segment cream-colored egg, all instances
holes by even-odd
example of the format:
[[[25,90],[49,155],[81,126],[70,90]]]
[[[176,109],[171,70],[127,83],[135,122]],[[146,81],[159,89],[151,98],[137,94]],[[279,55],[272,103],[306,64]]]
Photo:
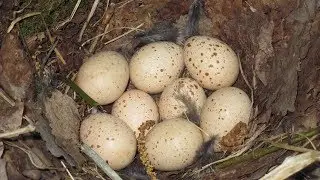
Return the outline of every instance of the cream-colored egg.
[[[247,124],[249,123],[251,112],[251,101],[247,94],[242,90],[238,88],[234,87],[226,87],[218,90],[212,93],[207,99],[204,105],[201,113],[201,117],[200,126],[205,133],[204,136],[205,140],[208,140],[209,138],[214,136],[218,140],[227,134],[231,130],[240,122]]]
[[[159,108],[160,116],[162,120],[166,120],[175,118],[179,117],[183,117],[186,115],[191,117],[187,118],[195,118],[200,117],[200,112],[206,100],[206,96],[204,91],[202,87],[194,80],[190,78],[179,78],[171,84],[165,88],[160,97],[159,104]]]
[[[171,42],[166,42],[155,42],[144,46],[135,53],[132,58],[129,65],[130,67],[130,77],[132,82],[136,88],[149,93],[154,94],[162,92],[164,88],[170,84],[179,77],[182,72],[184,67],[183,54],[183,48],[176,44]]]
[[[153,121],[158,122],[159,118],[158,108],[157,105],[153,99],[150,95],[140,90],[134,89],[132,90],[127,91],[113,104],[112,111],[112,115],[118,117],[128,124],[135,133],[136,137],[137,135],[137,138],[140,132],[138,129],[143,123],[149,120]]]
[[[187,69],[192,77],[203,87],[210,90],[214,90],[219,89],[223,87],[231,86],[236,80],[238,76],[239,72],[239,64],[237,56],[233,50],[225,43],[218,39],[206,36],[195,36],[188,38],[184,45],[184,59]]]
[[[100,155],[103,160],[107,161],[111,168],[115,170],[121,169],[129,165],[133,160],[135,156],[136,152],[137,145],[136,138],[133,132],[129,126],[124,122],[120,119],[116,117],[109,114],[103,113],[96,113],[98,114],[93,114],[84,119],[81,125],[80,132],[80,137],[81,141],[89,146],[96,152]]]
[[[203,138],[201,132],[196,125],[185,119],[180,118],[176,118],[168,121],[164,121],[154,126],[148,134],[147,134],[145,146],[146,146],[146,151],[148,155],[148,158],[155,169],[166,171],[170,171],[179,170],[191,165],[194,161],[197,155],[198,150],[200,149],[203,143]]]
[[[101,105],[103,105],[111,103],[118,99],[125,90],[129,80],[129,67],[127,62],[123,55],[113,51],[106,51],[104,52],[100,52],[90,57],[80,68],[75,82],[82,90],[98,103]]]

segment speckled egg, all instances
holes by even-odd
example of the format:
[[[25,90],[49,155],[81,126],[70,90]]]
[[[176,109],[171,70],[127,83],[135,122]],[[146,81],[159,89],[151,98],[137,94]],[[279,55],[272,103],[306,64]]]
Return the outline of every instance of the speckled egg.
[[[200,117],[200,112],[205,102],[206,98],[205,92],[201,86],[194,80],[190,78],[179,78],[171,84],[165,88],[160,97],[159,104],[159,108],[160,116],[162,120],[166,120],[184,116],[187,115],[189,119],[196,118]]]
[[[249,123],[251,112],[251,101],[247,94],[242,90],[238,88],[234,87],[226,87],[218,90],[212,93],[207,99],[204,105],[201,113],[201,117],[200,126],[207,135],[204,135],[205,140],[207,140],[211,137],[215,136],[218,140],[227,134],[231,130],[240,122],[247,124]]]
[[[137,145],[136,138],[134,133],[128,125],[120,119],[116,117],[109,114],[103,113],[99,113],[90,115],[82,121],[80,132],[80,137],[81,141],[89,146],[96,152],[100,155],[103,160],[107,161],[112,169],[117,170],[124,168],[132,162],[135,156],[136,152]]]
[[[210,90],[214,90],[219,89],[223,87],[231,86],[236,80],[238,76],[239,72],[239,62],[237,56],[233,50],[225,43],[218,39],[206,36],[195,36],[188,38],[184,45],[184,59],[186,67],[192,77],[203,87]]]
[[[135,133],[136,137],[137,135],[137,138],[140,132],[138,129],[143,123],[149,120],[153,121],[158,122],[159,118],[158,108],[157,105],[153,99],[150,95],[140,90],[134,89],[132,90],[127,91],[113,104],[112,111],[112,115],[118,117],[128,124]]]
[[[85,62],[80,68],[75,81],[78,86],[87,94],[93,99],[101,105],[109,104],[113,102],[120,97],[125,90],[127,86],[129,79],[129,67],[127,62],[124,56],[116,52],[112,51],[103,51],[96,54],[88,58]]]
[[[130,71],[130,77],[132,82],[136,88],[149,93],[154,94],[162,92],[166,86],[167,86],[180,76],[184,68],[183,53],[183,48],[176,44],[171,42],[163,42],[157,42],[151,43],[139,49],[133,56],[131,60],[129,65]]]
[[[201,147],[203,142],[203,138],[201,132],[196,125],[185,119],[177,118],[166,121],[161,122],[153,127],[147,135],[145,145],[148,158],[155,169],[166,171],[170,171],[179,170],[184,168],[192,164],[196,158],[197,152]]]

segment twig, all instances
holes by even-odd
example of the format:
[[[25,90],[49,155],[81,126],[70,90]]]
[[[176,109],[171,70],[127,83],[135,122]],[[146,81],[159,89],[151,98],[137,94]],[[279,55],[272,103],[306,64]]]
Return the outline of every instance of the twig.
[[[82,151],[92,159],[97,165],[99,167],[113,180],[122,180],[120,176],[103,160],[100,156],[87,145],[86,144],[82,144],[81,147],[81,151]]]
[[[241,155],[248,150],[251,146],[253,142],[253,140],[257,138],[261,133],[261,132],[265,130],[266,126],[262,126],[258,131],[257,129],[257,133],[255,133],[247,142],[245,146],[244,144],[244,148],[241,149],[235,153],[225,158],[215,161],[204,166],[200,169],[198,170],[194,173],[193,174],[199,173],[204,170],[212,166],[212,165],[221,163],[229,160],[233,158],[235,158]]]
[[[17,129],[10,132],[5,132],[0,134],[0,139],[7,139],[15,137],[18,137],[19,135],[26,134],[32,132],[34,132],[36,129],[36,127],[34,126],[32,121],[26,116],[24,116],[24,120],[25,118],[29,123],[30,124],[22,128]]]
[[[72,180],[76,180],[74,178],[66,166],[63,161],[60,161],[62,165],[71,179]]]
[[[50,48],[48,52],[44,58],[42,59],[41,68],[39,69],[43,70],[45,65],[47,64],[49,58],[56,47],[57,43],[58,45],[58,40],[57,42],[56,40]]]
[[[10,33],[13,28],[15,25],[17,23],[22,20],[33,16],[39,15],[42,13],[40,12],[31,12],[33,13],[29,13],[21,16],[13,20],[10,25],[7,31],[7,33]]]
[[[316,135],[310,138],[306,137],[308,138],[308,141],[301,146],[304,147],[305,147],[311,142],[319,136],[319,134]],[[297,152],[296,152],[292,155],[296,155],[299,153]],[[315,149],[313,150],[318,150],[316,149]],[[313,144],[313,143],[312,142],[312,144]]]
[[[121,35],[110,40],[103,44],[105,44],[106,45],[115,41],[129,34],[139,28],[143,26],[145,24],[143,23],[142,23],[139,25],[134,29],[128,31]]]
[[[18,10],[13,12],[13,18],[16,18],[16,14],[22,13],[31,3],[33,1],[31,0],[27,3],[27,5],[22,8]]]
[[[313,148],[315,150],[317,150],[316,146],[314,144],[311,139],[302,134],[298,133],[298,135],[299,135],[306,138]],[[315,138],[318,136],[316,135],[317,136],[313,137],[311,138]]]
[[[81,30],[79,35],[78,42],[81,42],[82,41],[82,37],[86,28],[89,23],[89,22],[91,19],[96,9],[98,4],[100,1],[101,0],[95,0],[88,16]]]
[[[4,92],[2,88],[0,88],[0,96],[13,107],[15,106],[15,101],[8,96],[10,95],[8,95]]]
[[[54,39],[51,34],[49,29],[48,28],[48,27],[45,21],[43,16],[41,16],[42,18],[42,22],[43,22],[46,29],[47,34],[52,45],[54,44]],[[63,64],[64,64],[65,66],[66,62],[58,49],[55,47],[54,49],[55,53],[58,58],[62,63]]]
[[[129,27],[120,27],[118,28],[114,28],[110,30],[103,33],[97,35],[85,41],[81,44],[82,47],[91,41],[95,39],[105,35],[109,33],[114,30],[125,29],[129,29],[139,31],[144,31],[141,29]]]
[[[270,141],[265,141],[271,144],[273,146],[284,149],[298,152],[302,152],[303,153],[313,151],[318,152],[318,151],[302,147],[292,146],[293,145],[278,143]]]
[[[28,133],[33,132],[35,131],[35,127],[34,126],[29,124],[30,125],[28,125],[25,127],[14,130],[10,132],[5,132],[0,134],[0,139],[7,139],[19,136],[20,135]]]
[[[67,94],[70,88],[69,84],[68,86],[67,84],[66,87],[64,94]],[[77,73],[74,73],[72,77],[71,76],[71,81],[74,81],[76,77]],[[71,71],[70,74],[72,73]],[[67,77],[68,79],[68,76]]]
[[[246,161],[257,159],[262,157],[266,155],[277,151],[281,149],[281,148],[276,147],[273,146],[266,148],[261,148],[239,157],[233,158],[220,164],[216,165],[216,168],[220,169],[225,167],[240,163]],[[319,134],[320,130],[320,128],[316,128],[304,133],[303,134],[307,137],[311,137],[317,134]],[[292,141],[292,143],[297,143],[305,139],[305,138],[298,135],[295,135],[295,136]]]
[[[58,24],[55,28],[55,30],[57,30],[63,26],[67,23],[71,21],[73,18],[81,2],[81,0],[78,0],[70,16],[71,17],[69,17],[62,22]]]
[[[125,2],[120,2],[116,5],[121,4],[118,8],[121,8],[127,4],[128,4],[134,1],[135,0],[129,0]]]
[[[238,56],[238,60],[240,72],[246,84],[249,88],[251,92],[251,109],[253,108],[254,100],[254,91],[252,87],[246,77],[243,70],[239,55],[236,56]]]
[[[109,7],[109,0],[108,1],[105,9],[105,13],[103,19],[101,23],[101,27],[100,25],[97,29],[97,33],[95,34],[100,34],[104,32],[105,28],[109,26],[107,24],[110,22],[111,18],[113,15],[115,8],[114,9],[115,5],[116,4],[112,3],[111,3]],[[92,43],[89,49],[89,52],[92,53],[95,49],[96,46],[99,40],[99,38],[95,38]],[[108,10],[109,8],[110,12]]]
[[[249,152],[251,153],[244,154],[241,156],[238,155],[239,153],[240,155],[242,150],[238,151],[236,154],[229,156],[225,158],[211,163],[204,166],[200,169],[194,172],[193,174],[199,173],[200,172],[207,168],[213,166],[211,165],[218,164],[214,167],[218,169],[237,164],[243,162],[255,159],[258,159],[266,155],[277,151],[281,149],[281,148],[273,146],[266,148],[262,148]],[[318,134],[320,132],[320,128],[316,128],[308,132],[302,133],[305,137],[311,137]],[[295,143],[297,143],[305,139],[304,137],[297,135],[295,135],[295,137],[292,142]]]

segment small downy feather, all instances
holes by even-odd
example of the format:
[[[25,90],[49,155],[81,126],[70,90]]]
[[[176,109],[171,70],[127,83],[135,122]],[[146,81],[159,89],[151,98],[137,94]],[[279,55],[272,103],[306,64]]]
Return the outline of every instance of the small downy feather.
[[[150,43],[160,41],[168,41],[175,42],[179,44],[182,44],[187,38],[192,36],[194,35],[198,35],[199,23],[201,13],[203,8],[203,4],[202,0],[194,0],[189,9],[188,16],[188,20],[185,28],[181,32],[175,27],[174,26],[172,22],[161,22],[155,23],[154,27],[148,31],[141,33],[137,34],[133,42],[133,48],[136,49]]]

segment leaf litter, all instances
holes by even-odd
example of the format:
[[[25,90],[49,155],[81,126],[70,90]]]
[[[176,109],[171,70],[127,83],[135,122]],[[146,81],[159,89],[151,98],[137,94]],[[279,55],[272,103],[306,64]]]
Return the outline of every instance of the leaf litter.
[[[0,116],[2,131],[18,129],[26,125],[21,119],[25,115],[30,118],[37,130],[15,137],[12,141],[35,137],[43,139],[31,142],[37,144],[41,141],[38,151],[34,153],[31,148],[14,144],[14,152],[23,151],[18,153],[24,161],[33,162],[39,170],[47,167],[36,161],[39,154],[45,154],[49,151],[49,156],[55,167],[62,167],[56,157],[62,157],[68,162],[67,166],[77,167],[78,171],[70,168],[71,174],[90,180],[93,175],[85,174],[79,168],[87,159],[81,154],[78,133],[82,116],[88,114],[87,104],[70,90],[67,94],[60,93],[65,91],[66,85],[53,77],[58,74],[63,76],[78,69],[85,56],[89,56],[92,48],[97,52],[104,49],[121,51],[129,58],[136,48],[155,39],[176,40],[177,32],[182,30],[187,21],[189,7],[193,1],[169,0],[165,1],[150,0],[146,1],[109,1],[114,4],[115,11],[111,13],[107,23],[99,23],[104,16],[107,4],[103,2],[98,3],[97,8],[82,36],[84,42],[100,33],[109,30],[95,45],[89,44],[80,45],[77,41],[78,33],[86,17],[83,13],[88,14],[93,1],[88,1],[89,6],[83,6],[75,1],[71,9],[78,8],[72,19],[67,19],[69,15],[52,24],[48,23],[42,33],[50,38],[43,38],[39,41],[31,35],[22,38],[18,32],[23,30],[25,22],[30,20],[25,19],[15,24],[11,34],[4,35],[0,31],[0,42],[2,42],[0,53],[0,86],[13,100],[16,106],[12,106],[5,100],[1,99]],[[179,172],[165,173],[157,172],[159,177],[178,179],[186,176],[185,172],[189,171],[193,172],[216,159],[226,159],[200,173],[188,178],[197,178],[212,179],[216,178],[231,179],[251,178],[258,179],[268,172],[272,166],[276,166],[291,152],[283,150],[272,151],[259,158],[252,158],[250,151],[252,147],[257,153],[272,147],[262,139],[274,138],[285,144],[296,132],[319,127],[319,66],[319,26],[320,22],[319,3],[315,0],[295,1],[283,0],[274,2],[264,1],[214,1],[204,1],[204,13],[200,15],[199,33],[220,38],[229,44],[239,55],[245,77],[254,91],[254,115],[249,130],[252,137],[240,138],[228,143],[235,144],[244,141],[243,155],[231,157],[235,154],[216,155],[208,162],[199,162],[191,169]],[[6,170],[7,174],[17,179],[25,176],[44,177],[59,177],[58,172],[34,171],[18,163],[12,163],[12,152],[4,150],[4,156],[8,162]],[[45,59],[44,68],[47,74],[39,77],[34,71],[41,59]],[[248,93],[252,90],[242,78],[238,78],[235,86],[242,88]],[[319,146],[319,139],[308,134],[313,147]],[[32,4],[23,10],[27,13],[36,12],[36,4]],[[47,53],[54,43],[59,54]],[[281,141],[280,133],[285,134],[286,140]],[[24,38],[28,40],[29,49],[25,47]],[[97,107],[107,112],[109,107]],[[137,27],[140,23],[139,31],[144,33],[137,34]],[[4,7],[8,10],[8,5],[0,5],[0,9]],[[304,143],[311,148],[304,136]],[[128,28],[134,29],[127,35]],[[66,65],[59,61],[62,57]],[[280,146],[285,149],[292,146]],[[66,18],[66,23],[59,25]],[[71,176],[64,172],[63,176]],[[10,22],[4,22],[8,27]]]

